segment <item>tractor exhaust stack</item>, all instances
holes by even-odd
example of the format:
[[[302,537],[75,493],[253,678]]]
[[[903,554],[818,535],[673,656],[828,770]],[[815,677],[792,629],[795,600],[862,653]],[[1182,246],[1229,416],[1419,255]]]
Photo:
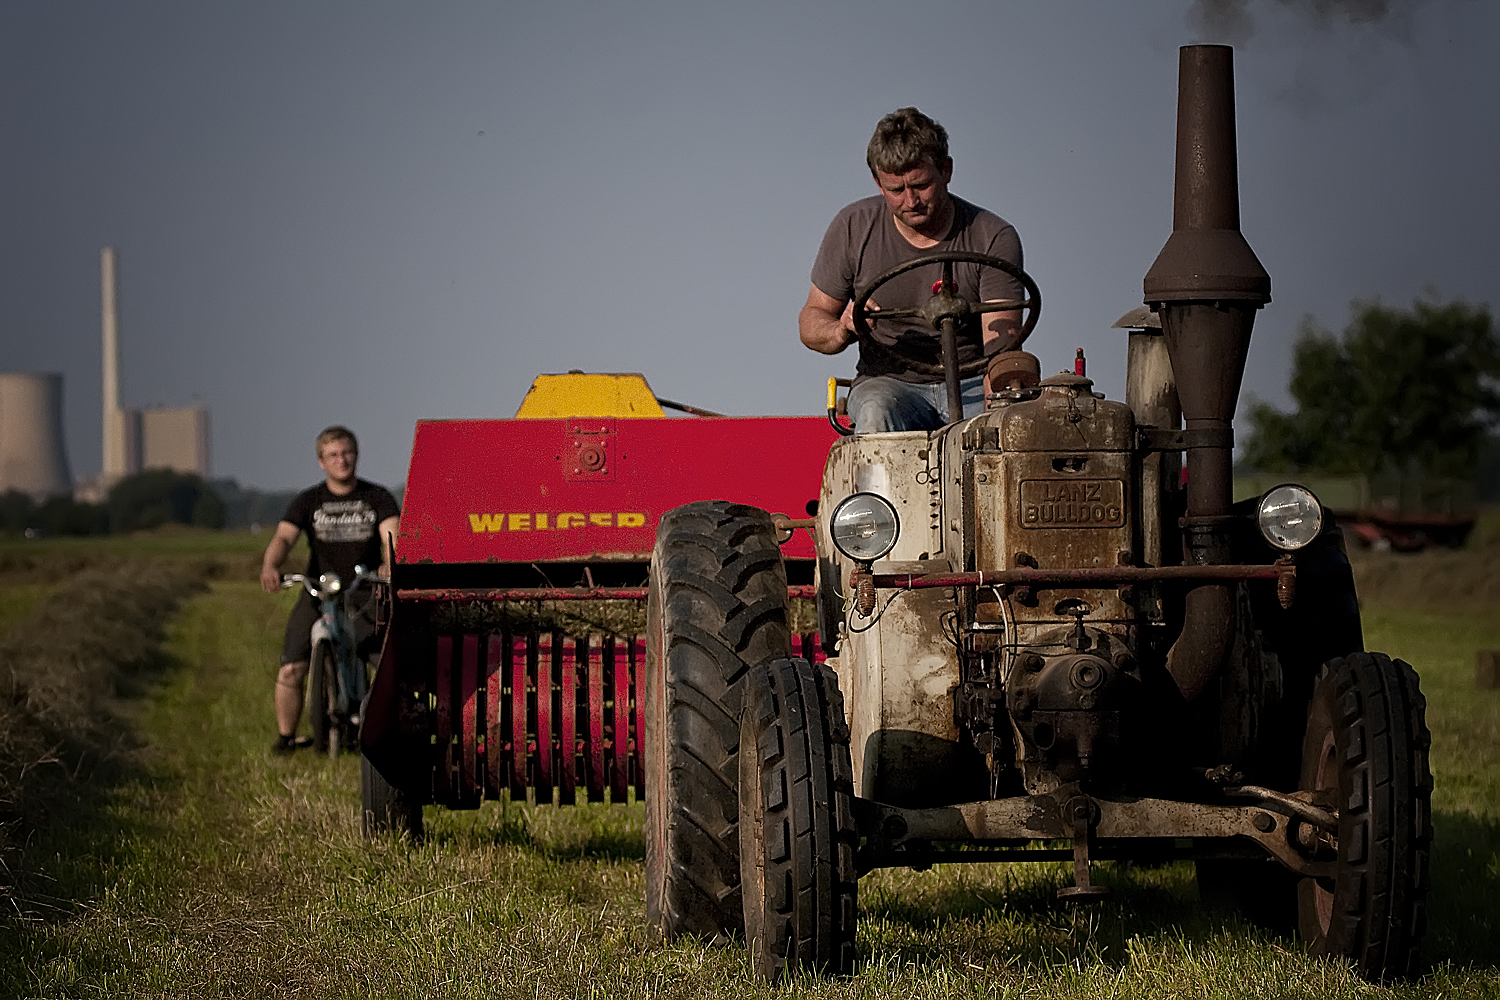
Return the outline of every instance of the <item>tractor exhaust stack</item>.
[[[1187,447],[1186,515],[1183,521],[1184,560],[1200,565],[1230,561],[1228,517],[1232,499],[1233,423],[1255,312],[1270,300],[1270,279],[1240,231],[1232,48],[1219,45],[1194,45],[1181,48],[1173,232],[1144,279],[1144,301],[1159,313],[1184,415]],[[1194,587],[1187,595],[1183,631],[1168,656],[1167,667],[1187,701],[1196,698],[1222,666],[1234,632],[1233,589],[1218,583]]]

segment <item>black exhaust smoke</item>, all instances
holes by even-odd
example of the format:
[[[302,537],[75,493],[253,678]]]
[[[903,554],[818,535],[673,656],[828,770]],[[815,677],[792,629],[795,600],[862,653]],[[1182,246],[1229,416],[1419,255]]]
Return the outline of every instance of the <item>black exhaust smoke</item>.
[[[1181,48],[1174,202],[1174,231],[1144,279],[1145,302],[1159,313],[1183,412],[1187,450],[1186,516],[1183,522],[1184,559],[1195,564],[1215,564],[1230,558],[1227,517],[1232,501],[1232,419],[1237,403],[1255,312],[1270,300],[1270,278],[1240,232],[1232,48],[1219,45],[1194,45]],[[1223,664],[1234,634],[1234,601],[1230,586],[1210,584],[1193,588],[1187,595],[1183,632],[1168,655],[1167,666],[1187,701],[1200,694]]]

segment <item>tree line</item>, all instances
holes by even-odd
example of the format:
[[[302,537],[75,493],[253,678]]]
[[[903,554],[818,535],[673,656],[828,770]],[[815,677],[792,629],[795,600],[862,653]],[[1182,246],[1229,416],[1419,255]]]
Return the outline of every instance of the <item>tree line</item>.
[[[1376,301],[1356,301],[1351,308],[1351,321],[1338,336],[1308,318],[1294,346],[1289,391],[1296,408],[1287,413],[1263,401],[1251,401],[1241,463],[1246,469],[1270,472],[1389,473],[1446,477],[1483,482],[1494,477],[1500,444],[1500,341],[1487,306],[1419,299],[1410,308],[1388,307]]]
[[[11,491],[0,497],[0,529],[32,535],[92,535],[129,532],[159,527],[171,523],[221,529],[227,517],[224,503],[200,476],[166,469],[153,469],[123,478],[111,488],[102,504],[85,503],[66,495],[53,496],[39,502],[27,494]]]
[[[198,475],[155,468],[121,479],[99,504],[81,502],[62,494],[39,501],[27,494],[13,491],[0,495],[0,532],[36,535],[97,535],[153,529],[170,523],[216,529],[275,524],[292,497],[293,491],[266,492],[242,487],[234,479],[205,480]]]

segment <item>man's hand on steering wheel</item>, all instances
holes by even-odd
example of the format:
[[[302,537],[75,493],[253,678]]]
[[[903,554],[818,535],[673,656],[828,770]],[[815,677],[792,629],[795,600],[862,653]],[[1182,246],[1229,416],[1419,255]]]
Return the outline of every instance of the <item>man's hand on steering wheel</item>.
[[[879,276],[851,302],[845,312],[847,326],[862,343],[896,356],[912,370],[933,375],[944,375],[944,364],[936,365],[911,357],[896,346],[876,341],[870,336],[874,320],[872,294],[898,275],[932,264],[942,264],[942,276],[929,300],[917,308],[885,310],[881,313],[885,319],[913,319],[923,321],[935,331],[940,331],[945,320],[955,325],[976,314],[1021,311],[1022,318],[1012,347],[1019,348],[1035,327],[1039,318],[1041,298],[1036,282],[1022,269],[1002,258],[964,251],[944,251],[921,256],[889,270]],[[953,272],[955,263],[971,263],[1004,271],[1022,284],[1023,298],[1016,300],[970,302],[957,292]],[[962,378],[977,374],[986,366],[986,358],[980,357],[962,365],[958,373]]]
[[[846,345],[856,343],[859,337],[854,321],[854,303],[852,299],[845,307],[840,318],[841,325],[846,334]],[[868,317],[868,327],[873,330],[879,318],[871,315],[880,311],[879,305],[872,300],[865,302],[865,311]]]

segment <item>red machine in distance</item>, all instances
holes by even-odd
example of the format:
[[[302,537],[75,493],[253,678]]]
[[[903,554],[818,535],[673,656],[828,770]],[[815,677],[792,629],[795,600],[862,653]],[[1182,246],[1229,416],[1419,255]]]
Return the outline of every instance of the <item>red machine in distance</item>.
[[[540,375],[514,419],[419,420],[416,428],[393,571],[389,630],[363,719],[365,830],[403,828],[420,833],[422,803],[469,809],[499,795],[570,804],[580,792],[592,800],[624,801],[631,787],[644,792],[639,752],[643,697],[644,637],[603,628],[580,632],[537,622],[534,612],[554,602],[644,601],[657,524],[664,512],[696,500],[729,499],[802,520],[819,494],[823,464],[836,432],[820,417],[724,417],[657,399],[639,374]],[[814,546],[809,533],[788,525],[783,548],[791,597],[813,597]],[[793,646],[821,660],[816,637],[793,636]],[[687,411],[688,416],[666,417],[662,405]]]

